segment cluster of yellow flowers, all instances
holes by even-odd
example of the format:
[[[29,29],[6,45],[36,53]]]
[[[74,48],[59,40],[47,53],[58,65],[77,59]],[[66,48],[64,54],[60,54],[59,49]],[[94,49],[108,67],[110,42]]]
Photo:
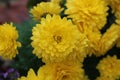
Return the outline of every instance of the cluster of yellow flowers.
[[[95,29],[95,27],[99,29],[101,29],[106,23],[106,19],[108,7],[107,6],[105,3],[105,1],[101,0],[91,0],[93,1],[89,0],[76,0],[78,1],[74,0],[67,0],[67,1],[66,5],[67,9],[65,12],[65,14],[68,14],[68,17],[73,19],[74,23],[79,24],[84,24],[90,27],[94,27]]]
[[[4,23],[6,24],[0,25],[0,56],[1,56],[5,59],[11,59],[15,57],[16,55],[17,53],[18,55],[17,47],[20,47],[21,45],[21,43],[15,40],[19,39],[18,38],[18,33],[16,29],[11,22],[11,24]]]
[[[31,68],[30,71],[28,73],[27,77],[24,77],[24,76],[18,79],[19,80],[88,80],[86,76],[85,77],[84,72],[82,68],[79,68],[82,66],[79,64],[77,64],[73,62],[64,62],[60,63],[49,63],[43,66],[38,70],[37,74],[37,76]]]
[[[85,73],[83,69],[83,62],[87,55],[89,56],[94,55],[98,57],[106,54],[108,50],[115,46],[120,47],[120,0],[66,0],[66,9],[65,9],[60,6],[61,0],[52,0],[49,2],[42,2],[35,6],[29,11],[33,14],[34,19],[40,22],[33,27],[32,32],[32,36],[31,38],[32,42],[31,44],[34,49],[33,52],[38,58],[42,58],[42,60],[45,64],[44,66],[40,67],[36,75],[32,68],[30,69],[27,76],[23,76],[17,80],[89,80]],[[21,46],[21,43],[17,41],[18,37],[18,33],[16,29],[13,25],[14,24],[10,24],[4,23],[6,24],[0,25],[0,37],[0,56],[1,56],[5,59],[11,59],[15,57],[18,53],[17,48]],[[115,56],[112,57],[108,56],[108,57],[101,60],[97,67],[100,73],[100,77],[99,77],[95,80],[115,80],[120,78],[120,74],[119,70],[120,64],[120,60]],[[108,5],[112,8],[112,12],[114,13],[116,18],[116,22],[111,25],[110,28],[108,28],[104,34],[101,34],[101,30],[105,25],[107,22],[108,11],[109,9]],[[68,16],[66,17],[61,18],[60,14],[64,9],[64,14]]]
[[[32,34],[33,35],[31,38],[32,42],[31,44],[34,49],[33,52],[38,58],[42,58],[43,62],[45,62],[45,65],[39,69],[37,74],[37,76],[31,68],[30,71],[29,70],[27,77],[22,77],[18,79],[21,80],[88,80],[83,69],[81,68],[83,67],[82,62],[83,64],[84,59],[87,55],[89,56],[94,55],[98,56],[105,55],[107,51],[111,49],[114,46],[120,47],[120,27],[119,23],[120,15],[120,10],[119,6],[120,2],[119,0],[79,0],[66,0],[66,8],[64,12],[67,16],[67,17],[60,18],[60,14],[63,9],[62,7],[61,9],[60,2],[62,0],[52,0],[49,2],[42,2],[29,11],[33,14],[34,19],[38,20],[40,23],[33,27]],[[120,66],[120,60],[116,58],[116,56],[112,57],[108,56],[108,57],[104,59],[98,64],[97,69],[101,72],[100,76],[95,80],[114,80],[119,78],[120,76],[120,72],[118,71]],[[112,24],[106,31],[104,34],[103,33],[102,35],[100,30],[104,27],[107,22],[107,17],[109,8],[108,5],[110,5],[117,19],[116,21],[117,23]]]
[[[47,15],[46,18],[43,18],[41,19],[41,23],[36,25],[33,29],[32,32],[33,30],[33,36],[30,38],[33,40],[32,45],[34,48],[34,49],[33,53],[37,55],[39,58],[43,58],[43,60],[45,63],[54,62],[58,62],[62,61],[66,59],[66,57],[68,57],[72,55],[76,57],[81,56],[82,56],[81,59],[83,56],[84,55],[85,57],[85,51],[86,53],[85,49],[87,48],[87,39],[86,39],[84,34],[80,33],[76,25],[72,24],[71,20],[66,20],[68,19],[64,17],[62,20],[59,15],[52,15],[54,16]],[[62,25],[63,24],[65,25]]]
[[[119,72],[120,64],[120,59],[116,59],[118,58],[115,56],[112,57],[108,56],[107,57],[100,61],[100,62],[97,67],[97,68],[100,72],[100,77],[99,77],[95,80],[116,80],[120,79],[120,70]]]
[[[41,22],[34,27],[33,27],[32,31],[32,35],[33,35],[31,38],[32,42],[31,44],[34,49],[33,52],[38,58],[42,58],[43,62],[45,62],[45,65],[39,69],[37,74],[37,76],[31,68],[30,71],[29,70],[27,77],[22,76],[24,77],[19,78],[19,80],[88,80],[87,76],[85,76],[85,73],[83,69],[82,70],[83,65],[81,64],[83,61],[87,54],[85,54],[89,51],[87,51],[88,45],[88,40],[85,34],[81,33],[78,28],[77,25],[73,24],[72,21],[67,19],[67,17],[61,18],[59,14],[61,13],[62,9],[60,6],[60,0],[53,0],[50,2],[42,2],[35,7],[30,11],[33,15],[36,20],[40,21]],[[80,61],[81,63],[79,63]]]

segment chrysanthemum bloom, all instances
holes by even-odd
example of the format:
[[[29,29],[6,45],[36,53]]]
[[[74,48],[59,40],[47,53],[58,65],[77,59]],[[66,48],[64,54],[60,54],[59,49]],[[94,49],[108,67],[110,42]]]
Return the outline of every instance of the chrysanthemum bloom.
[[[99,30],[97,30],[92,27],[91,28],[87,26],[83,25],[85,26],[80,26],[79,29],[81,33],[82,31],[83,35],[84,33],[88,40],[88,48],[86,49],[89,56],[92,56],[90,55],[95,54],[96,55],[99,50],[99,46],[98,48],[99,44],[99,42],[101,38],[102,35]]]
[[[63,62],[61,63],[55,63],[47,64],[42,67],[38,70],[38,74],[39,80],[88,80],[87,77],[86,75],[85,77],[84,71],[81,67],[81,64],[78,63],[78,64],[70,62]]]
[[[78,1],[74,0],[67,0],[66,6],[67,8],[65,12],[66,15],[67,13],[68,17],[73,19],[74,23],[83,23],[91,27],[97,28],[100,29],[106,24],[106,20],[107,12],[108,8],[107,5],[106,5],[104,0],[91,0],[93,1],[89,0],[76,0]]]
[[[56,14],[60,14],[61,10],[62,12],[62,7],[61,9],[60,5],[50,2],[42,2],[39,4],[36,5],[38,6],[34,6],[33,9],[30,10],[30,11],[32,14],[35,20],[40,20],[42,16],[43,17],[44,17],[48,14],[52,14],[50,15]]]
[[[15,27],[11,24],[6,24],[6,23],[2,25],[0,25],[0,35],[1,33],[0,38],[0,56],[1,56],[6,59],[11,59],[15,57],[16,55],[17,53],[18,55],[17,47],[20,47],[21,46],[20,42],[15,41],[18,39],[18,33]]]
[[[119,43],[120,42],[118,38],[119,38],[120,28],[117,24],[114,24],[102,35],[99,30],[95,29],[92,27],[91,28],[85,25],[83,25],[79,24],[78,27],[80,32],[81,32],[86,35],[86,36],[88,40],[88,48],[86,50],[88,51],[88,55],[92,56],[91,55],[93,54],[97,56],[99,56],[103,55],[115,45],[117,40],[118,40],[118,45]]]
[[[85,39],[82,37],[85,37],[80,35],[82,35],[79,31],[77,27],[77,26],[72,24],[71,20],[67,20],[67,19],[65,16],[62,20],[59,15],[53,15],[53,17],[52,17],[49,15],[48,14],[46,18],[47,19],[43,18],[42,17],[41,24],[38,24],[33,28],[32,33],[33,35],[31,39],[33,40],[32,45],[34,49],[33,53],[37,55],[39,58],[43,58],[43,61],[47,62],[52,61],[58,62],[63,60],[75,50],[79,52],[80,52],[80,51],[82,47],[82,51],[83,51],[83,47],[84,47],[88,46],[86,44],[86,40],[82,40]],[[76,53],[80,55],[83,54],[85,53],[83,53]]]
[[[99,55],[103,55],[104,54],[113,47],[116,43],[116,42],[118,39],[119,38],[120,26],[119,26],[116,24],[112,24],[110,28],[105,32],[101,38],[100,42],[99,40],[99,45],[100,49],[99,47],[100,51],[99,49]]]
[[[120,70],[119,72],[120,66],[120,60],[116,58],[118,57],[114,56],[112,57],[108,56],[107,57],[100,61],[100,62],[97,66],[98,71],[99,70],[101,78],[102,77],[107,77],[112,80],[115,80],[120,79]]]
[[[27,77],[23,76],[17,80],[41,80],[39,79],[38,78],[34,71],[32,70],[34,69],[30,69],[27,75]]]
[[[24,20],[28,20],[28,15],[29,17],[28,13],[28,10],[26,6],[26,5],[28,1],[29,0],[0,0],[0,4],[1,2],[0,7],[0,24],[2,24],[6,22],[12,22],[19,23],[23,21]]]

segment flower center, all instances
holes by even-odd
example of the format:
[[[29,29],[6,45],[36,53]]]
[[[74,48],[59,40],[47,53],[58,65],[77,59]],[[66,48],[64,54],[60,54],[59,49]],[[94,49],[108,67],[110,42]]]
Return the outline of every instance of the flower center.
[[[58,43],[60,43],[62,39],[62,37],[60,36],[53,36],[54,40]]]
[[[65,80],[69,77],[66,75],[65,75],[61,78],[64,80]]]

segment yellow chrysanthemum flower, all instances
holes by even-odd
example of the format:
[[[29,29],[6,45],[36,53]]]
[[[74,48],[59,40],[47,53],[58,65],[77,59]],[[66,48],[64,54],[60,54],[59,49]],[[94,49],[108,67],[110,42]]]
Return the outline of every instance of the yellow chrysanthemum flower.
[[[32,70],[34,69],[30,69],[28,73],[27,77],[23,76],[17,80],[41,80],[39,79],[38,78],[34,71]]]
[[[89,56],[92,56],[90,55],[95,54],[96,55],[99,50],[99,46],[98,48],[99,44],[99,42],[101,38],[102,34],[101,35],[100,31],[97,30],[92,27],[91,28],[87,26],[83,25],[85,26],[79,26],[79,28],[80,32],[81,32],[86,35],[86,36],[88,40],[88,48],[86,49]]]
[[[100,51],[99,49],[100,53],[99,51],[99,56],[100,54],[103,55],[104,54],[109,50],[115,45],[117,40],[118,40],[119,36],[120,28],[118,25],[114,24],[112,24],[110,28],[106,31],[99,42]]]
[[[44,17],[41,21],[41,24],[37,24],[33,29],[32,32],[33,35],[31,39],[33,40],[32,45],[34,49],[33,53],[37,55],[40,59],[42,57],[44,62],[54,61],[52,62],[58,62],[63,60],[67,58],[66,57],[72,53],[74,49],[75,50],[77,51],[80,52],[76,54],[85,54],[83,53],[79,53],[82,51],[83,51],[83,47],[84,47],[88,46],[86,44],[86,40],[82,40],[84,39],[84,35],[83,37],[82,35],[79,31],[77,27],[77,26],[72,24],[71,20],[67,20],[67,19],[65,16],[62,20],[59,15],[53,15],[53,17],[52,17],[49,15],[47,15],[46,20]]]
[[[114,24],[102,35],[98,29],[94,29],[93,27],[89,27],[83,24],[81,25],[80,23],[78,26],[80,32],[82,32],[87,37],[88,41],[88,48],[86,50],[89,56],[90,55],[91,56],[93,54],[97,56],[99,56],[103,55],[115,45],[117,40],[118,40],[118,44],[119,46],[119,42],[120,42],[118,38],[120,38],[119,35],[120,31],[120,27],[116,24]]]
[[[18,33],[15,27],[11,24],[4,23],[6,24],[0,25],[0,35],[1,33],[0,38],[0,56],[1,56],[5,59],[11,59],[15,57],[16,55],[17,53],[18,55],[17,47],[20,47],[21,46],[20,42],[15,41],[18,39]]]
[[[105,2],[106,1],[100,0],[76,0],[78,1],[74,0],[67,0],[66,6],[67,8],[65,12],[65,14],[67,14],[69,18],[72,18],[74,23],[83,23],[91,27],[97,28],[100,29],[106,24],[106,20],[107,12],[108,8]]]
[[[60,14],[61,10],[62,12],[62,7],[61,9],[60,5],[56,4],[52,2],[42,2],[36,6],[32,7],[34,8],[29,11],[32,13],[35,20],[40,20],[42,16],[43,17],[46,16],[48,14],[52,14],[50,15],[56,14]]]
[[[98,71],[99,70],[101,78],[102,77],[107,77],[112,80],[115,80],[120,79],[120,70],[119,72],[120,66],[120,60],[116,58],[118,57],[114,56],[112,57],[108,56],[107,57],[100,61],[100,62],[97,67]]]
[[[39,69],[38,72],[38,74],[39,80],[88,80],[84,73],[84,70],[82,69],[80,64],[79,63],[77,64],[73,62],[74,63],[70,62],[64,62],[62,63],[55,63],[47,64]]]

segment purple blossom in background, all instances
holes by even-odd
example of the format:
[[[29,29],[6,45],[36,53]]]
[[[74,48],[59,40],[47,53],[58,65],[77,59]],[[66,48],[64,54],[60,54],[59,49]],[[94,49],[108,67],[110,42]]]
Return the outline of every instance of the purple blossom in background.
[[[17,79],[20,75],[19,74],[17,70],[16,72],[16,70],[12,68],[8,68],[6,69],[0,68],[0,80],[13,80]]]
[[[20,75],[18,71],[13,68],[12,68],[8,66],[12,63],[11,62],[10,60],[3,60],[0,56],[0,80],[16,80]]]

